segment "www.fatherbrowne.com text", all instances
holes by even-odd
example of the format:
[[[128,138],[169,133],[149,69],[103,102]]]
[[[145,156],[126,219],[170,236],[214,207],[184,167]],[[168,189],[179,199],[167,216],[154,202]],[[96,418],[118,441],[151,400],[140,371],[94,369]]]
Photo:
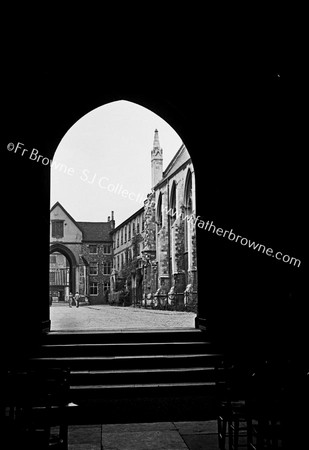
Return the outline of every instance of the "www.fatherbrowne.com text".
[[[243,246],[247,246],[252,249],[267,255],[288,264],[300,267],[301,263],[301,260],[283,253],[280,251],[276,251],[269,247],[267,247],[263,244],[253,241],[234,232],[233,229],[225,229],[215,226],[213,222],[208,220],[204,221],[199,215],[195,217],[195,214],[185,215],[182,213],[178,213],[172,209],[167,210],[167,207],[165,212],[174,219],[178,219],[182,220],[193,221],[195,226],[210,232],[218,236],[226,238],[231,241],[240,243]]]

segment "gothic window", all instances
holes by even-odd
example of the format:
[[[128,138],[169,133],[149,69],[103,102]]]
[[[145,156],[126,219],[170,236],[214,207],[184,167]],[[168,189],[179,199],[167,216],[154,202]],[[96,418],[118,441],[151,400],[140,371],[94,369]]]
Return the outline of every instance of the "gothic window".
[[[184,213],[185,221],[184,219],[185,237],[185,252],[189,251],[188,250],[189,228],[189,219],[188,219],[192,213],[192,175],[191,171],[189,171],[187,177],[185,186],[184,205],[185,210]]]
[[[159,195],[157,207],[157,220],[156,220],[158,227],[159,231],[162,227],[162,194],[160,193]]]
[[[171,223],[173,224],[176,218],[176,184],[177,183],[173,182],[170,199],[170,206],[169,211],[171,219]]]

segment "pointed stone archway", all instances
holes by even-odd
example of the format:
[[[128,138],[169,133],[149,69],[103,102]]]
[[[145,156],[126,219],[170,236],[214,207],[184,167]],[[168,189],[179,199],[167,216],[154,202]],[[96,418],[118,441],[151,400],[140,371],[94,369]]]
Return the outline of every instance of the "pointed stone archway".
[[[76,290],[76,272],[77,264],[75,256],[71,250],[64,245],[59,243],[53,243],[50,247],[50,254],[57,252],[61,253],[62,255],[66,257],[68,262],[69,262],[69,287],[71,292],[75,292]]]

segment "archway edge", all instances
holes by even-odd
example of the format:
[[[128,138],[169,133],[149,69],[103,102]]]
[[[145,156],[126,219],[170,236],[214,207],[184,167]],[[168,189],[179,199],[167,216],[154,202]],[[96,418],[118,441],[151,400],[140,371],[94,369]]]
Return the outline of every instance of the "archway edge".
[[[175,105],[169,101],[159,100],[152,97],[153,96],[128,94],[126,95],[111,95],[102,97],[98,97],[95,101],[81,98],[79,104],[74,104],[74,109],[71,105],[63,106],[61,114],[61,125],[55,129],[58,136],[56,140],[57,144],[52,148],[47,149],[47,153],[51,152],[48,156],[52,159],[61,141],[68,131],[81,119],[94,110],[109,104],[120,101],[126,101],[149,110],[163,119],[167,124],[173,128],[175,132],[179,135],[183,142],[187,142],[189,137],[184,135],[185,133],[183,118],[180,111],[179,106]],[[192,159],[191,150],[190,155]]]
[[[68,259],[70,267],[70,291],[74,290],[75,292],[76,280],[76,270],[77,264],[76,259],[73,253],[69,248],[64,245],[60,243],[55,243],[50,246],[50,254],[55,253],[53,252],[58,252],[62,254]]]
[[[50,254],[56,252],[58,252],[62,254],[69,259],[73,267],[76,267],[77,265],[76,259],[72,251],[64,245],[63,244],[55,243],[50,246]]]

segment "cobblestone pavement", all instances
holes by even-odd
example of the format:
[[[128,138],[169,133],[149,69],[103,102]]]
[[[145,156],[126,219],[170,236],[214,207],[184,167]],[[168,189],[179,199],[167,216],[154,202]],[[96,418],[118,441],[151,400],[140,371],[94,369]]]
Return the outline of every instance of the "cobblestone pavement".
[[[191,312],[167,311],[128,307],[121,307],[106,305],[83,305],[78,308],[74,307],[70,308],[67,304],[58,304],[54,303],[50,308],[51,331],[78,330],[88,330],[92,329],[101,330],[114,329],[112,330],[131,329],[139,329],[143,328],[150,329],[183,328],[193,328],[196,314]]]

